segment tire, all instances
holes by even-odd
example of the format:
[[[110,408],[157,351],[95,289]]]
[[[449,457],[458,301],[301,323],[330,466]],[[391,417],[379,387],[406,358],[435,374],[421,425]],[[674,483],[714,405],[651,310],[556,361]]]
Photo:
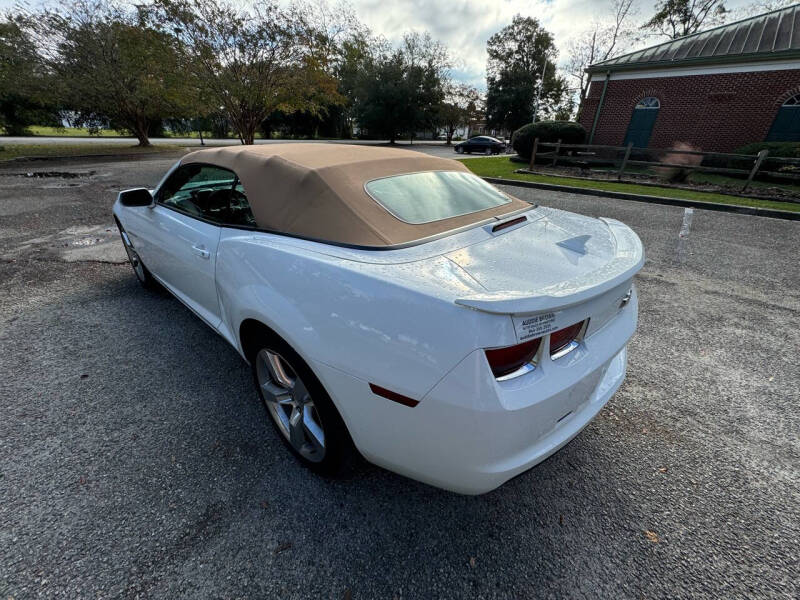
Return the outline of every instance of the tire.
[[[491,148],[489,147],[488,149],[487,147],[484,153],[488,156],[493,154],[493,152]]]
[[[463,154],[464,150],[463,147],[458,147],[455,149],[457,153],[462,154]]]
[[[116,222],[119,232],[131,266],[138,281],[144,288],[152,290],[159,288],[158,284],[144,264],[130,241],[124,229],[118,221]]]
[[[250,358],[253,380],[269,420],[290,452],[307,468],[320,475],[331,477],[339,476],[350,470],[357,453],[346,427],[334,404],[322,385],[302,358],[287,344],[276,336],[264,336]]]

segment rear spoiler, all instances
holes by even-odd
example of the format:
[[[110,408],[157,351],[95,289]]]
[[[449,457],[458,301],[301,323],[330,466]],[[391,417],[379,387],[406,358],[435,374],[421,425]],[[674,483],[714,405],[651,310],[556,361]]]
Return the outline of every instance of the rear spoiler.
[[[618,220],[602,219],[612,232],[617,242],[616,256],[601,269],[580,278],[562,282],[544,289],[529,292],[519,291],[508,291],[477,294],[455,300],[456,304],[479,311],[495,314],[522,314],[561,310],[590,300],[626,283],[641,269],[644,263],[644,252],[641,242],[634,232]]]

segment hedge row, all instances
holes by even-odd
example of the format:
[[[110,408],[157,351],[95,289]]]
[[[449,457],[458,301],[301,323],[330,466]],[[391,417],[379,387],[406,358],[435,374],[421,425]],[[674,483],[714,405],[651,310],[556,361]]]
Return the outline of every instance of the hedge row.
[[[539,121],[528,124],[515,131],[512,137],[512,148],[522,157],[529,160],[531,155],[534,141],[538,137],[540,142],[556,142],[560,139],[565,144],[582,144],[586,137],[586,131],[582,125],[576,122],[564,121]]]

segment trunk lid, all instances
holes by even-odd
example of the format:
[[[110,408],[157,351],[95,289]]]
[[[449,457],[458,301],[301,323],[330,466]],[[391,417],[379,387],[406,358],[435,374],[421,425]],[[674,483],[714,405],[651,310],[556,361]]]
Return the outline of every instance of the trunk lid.
[[[644,259],[641,243],[635,233],[622,223],[609,219],[597,219],[557,210],[539,207],[541,218],[498,232],[487,239],[445,254],[487,291],[458,299],[458,304],[493,313],[518,314],[563,308],[592,298],[629,280],[641,268]]]

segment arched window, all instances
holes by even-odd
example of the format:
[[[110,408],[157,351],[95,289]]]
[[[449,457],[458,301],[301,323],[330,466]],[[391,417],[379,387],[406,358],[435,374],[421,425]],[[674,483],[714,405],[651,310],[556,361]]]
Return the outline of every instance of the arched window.
[[[624,142],[624,146],[632,143],[634,147],[647,148],[657,118],[660,107],[660,102],[658,98],[654,97],[645,97],[638,101],[634,108]]]
[[[785,101],[781,107],[779,108],[767,137],[767,141],[800,141],[800,94],[796,94]]]
[[[656,110],[660,108],[660,102],[658,98],[652,97],[645,97],[636,104],[635,109],[656,109]]]

